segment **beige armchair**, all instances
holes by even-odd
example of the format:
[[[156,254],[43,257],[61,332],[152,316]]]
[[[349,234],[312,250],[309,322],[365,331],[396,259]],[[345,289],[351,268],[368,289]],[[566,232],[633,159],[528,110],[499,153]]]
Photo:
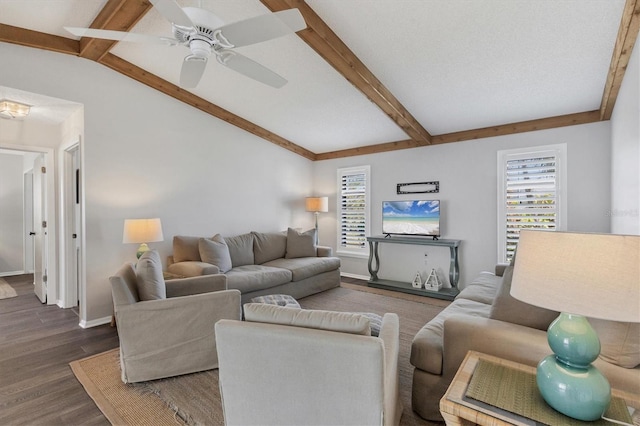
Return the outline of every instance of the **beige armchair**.
[[[251,424],[272,425],[398,425],[402,412],[398,391],[398,366],[399,320],[396,314],[384,315],[379,337],[371,337],[369,319],[362,315],[349,313],[307,310],[263,304],[244,304],[245,321],[220,320],[216,325],[216,336],[219,365],[219,380],[226,425],[247,425]]]
[[[121,267],[115,275],[110,277],[120,348],[120,362],[123,382],[130,383],[151,380],[217,368],[218,364],[215,340],[215,323],[222,318],[239,320],[241,316],[240,291],[226,289],[226,277],[222,274],[164,281],[160,265],[159,275],[166,298],[140,301],[139,280],[133,265],[128,263]]]

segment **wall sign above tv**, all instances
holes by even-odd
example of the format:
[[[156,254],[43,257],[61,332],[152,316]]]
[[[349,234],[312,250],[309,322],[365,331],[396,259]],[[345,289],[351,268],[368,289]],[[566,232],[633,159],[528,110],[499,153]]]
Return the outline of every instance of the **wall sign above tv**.
[[[382,233],[388,235],[394,234],[399,235],[409,235],[430,236],[436,239],[440,236],[440,200],[412,200],[408,201],[384,201],[382,204]]]
[[[431,181],[429,182],[407,183],[403,183],[397,184],[397,194],[402,194],[425,193],[439,193],[439,181]]]

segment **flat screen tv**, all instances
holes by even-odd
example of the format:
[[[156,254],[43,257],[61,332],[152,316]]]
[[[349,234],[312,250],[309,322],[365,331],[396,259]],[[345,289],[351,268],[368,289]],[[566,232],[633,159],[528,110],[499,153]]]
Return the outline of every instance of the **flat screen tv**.
[[[385,201],[382,205],[382,233],[388,235],[394,234],[403,235],[410,235],[431,236],[435,238],[440,237],[440,200],[413,200],[409,201]]]

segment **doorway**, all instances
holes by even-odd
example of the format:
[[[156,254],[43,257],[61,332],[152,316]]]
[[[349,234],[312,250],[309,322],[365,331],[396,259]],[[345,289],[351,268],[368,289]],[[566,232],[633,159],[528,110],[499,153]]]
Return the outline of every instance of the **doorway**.
[[[65,284],[61,287],[62,292],[61,297],[65,308],[78,307],[81,311],[84,307],[80,305],[83,277],[83,244],[82,207],[80,142],[78,141],[64,151],[63,168],[64,193],[63,197],[64,209],[64,229],[63,234],[65,255],[64,268],[64,278]]]
[[[55,189],[53,176],[54,166],[53,149],[16,145],[1,144],[0,151],[4,157],[12,157],[19,165],[15,177],[8,179],[5,175],[0,181],[0,193],[6,191],[10,184],[10,180],[19,183],[13,190],[19,192],[19,202],[12,207],[14,213],[3,215],[2,225],[7,229],[14,228],[18,234],[18,238],[14,238],[10,252],[18,254],[13,264],[18,265],[12,268],[0,270],[0,276],[17,275],[28,273],[34,273],[34,293],[42,303],[53,304],[58,303],[58,297],[55,262],[49,263],[50,254],[55,260]]]

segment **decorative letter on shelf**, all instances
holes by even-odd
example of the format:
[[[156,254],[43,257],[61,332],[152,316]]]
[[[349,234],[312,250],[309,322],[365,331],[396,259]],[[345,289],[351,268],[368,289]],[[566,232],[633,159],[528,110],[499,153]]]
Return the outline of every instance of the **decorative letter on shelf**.
[[[397,184],[397,194],[403,194],[426,193],[439,193],[439,181],[432,181],[430,182],[408,183],[403,183]]]

